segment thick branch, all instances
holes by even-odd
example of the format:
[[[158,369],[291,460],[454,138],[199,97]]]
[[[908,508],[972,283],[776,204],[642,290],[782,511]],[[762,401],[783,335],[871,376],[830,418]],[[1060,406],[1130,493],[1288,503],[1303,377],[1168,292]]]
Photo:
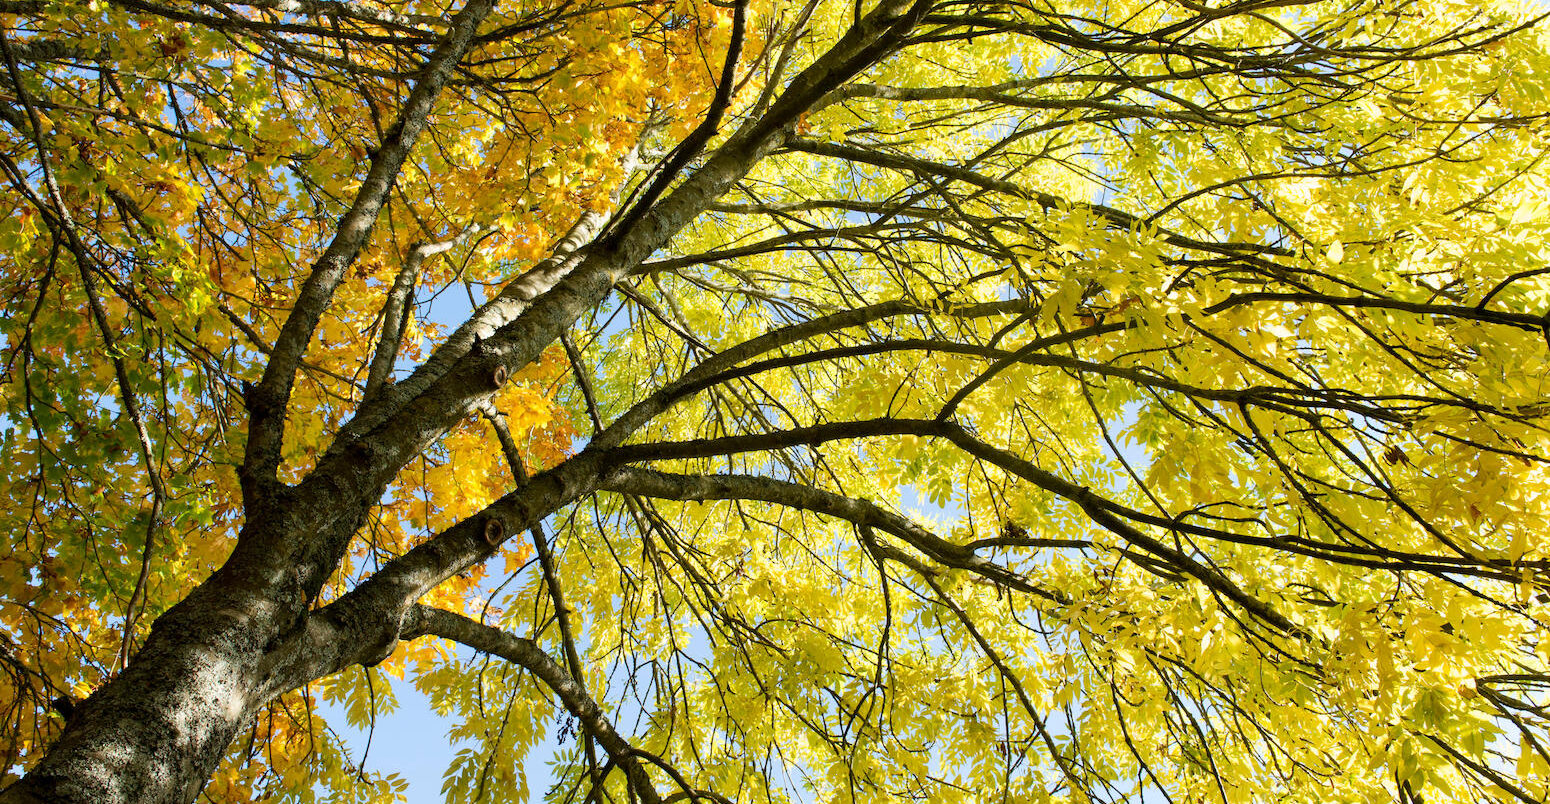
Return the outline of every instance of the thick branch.
[[[1143,519],[1138,513],[1107,500],[1091,491],[1037,466],[1013,454],[983,442],[954,422],[902,419],[879,419],[812,426],[775,433],[621,447],[613,451],[611,459],[619,462],[704,457],[822,443],[826,441],[890,435],[934,436],[944,438],[968,453],[1078,505],[1090,519],[1136,547],[1165,561],[1182,573],[1188,574],[1265,622],[1292,636],[1309,637],[1304,631],[1267,604],[1240,589],[1222,573],[1199,562],[1138,529],[1127,518]],[[1188,529],[1180,523],[1167,522],[1167,526]]]
[[[493,10],[494,0],[471,0],[453,19],[446,37],[427,62],[402,111],[371,160],[371,164],[349,211],[341,218],[334,239],[313,266],[278,337],[263,376],[250,398],[251,419],[244,465],[244,481],[249,484],[270,482],[279,462],[286,410],[297,369],[319,322],[340,282],[367,240],[370,231],[439,94],[467,50],[478,25]]]
[[[363,399],[368,401],[375,397],[390,375],[399,352],[409,316],[408,311],[418,279],[420,268],[426,258],[442,253],[463,243],[482,228],[476,225],[466,228],[453,239],[435,243],[418,243],[412,247],[389,292],[383,311],[381,334],[369,368]]]
[[[970,549],[946,540],[908,519],[867,500],[849,497],[813,487],[759,476],[727,474],[717,475],[695,475],[673,474],[633,467],[625,467],[611,473],[600,488],[612,491],[649,497],[687,501],[718,500],[747,500],[767,502],[844,519],[859,527],[871,527],[892,534],[944,566],[969,570],[999,584],[1052,599],[1058,599],[1060,595],[1030,584],[1027,580],[1005,568],[977,555]],[[1067,547],[1086,547],[1088,542],[1075,540],[1060,544]]]

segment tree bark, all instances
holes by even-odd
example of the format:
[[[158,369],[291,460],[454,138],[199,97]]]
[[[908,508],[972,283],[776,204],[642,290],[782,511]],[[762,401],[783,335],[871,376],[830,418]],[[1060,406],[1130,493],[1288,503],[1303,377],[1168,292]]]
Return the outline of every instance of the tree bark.
[[[260,594],[241,591],[240,572],[223,570],[155,622],[146,643],[123,672],[80,704],[47,756],[22,780],[0,793],[0,802],[90,802],[97,804],[184,802],[193,800],[215,770],[231,740],[261,701],[255,699],[267,645],[289,617]]]

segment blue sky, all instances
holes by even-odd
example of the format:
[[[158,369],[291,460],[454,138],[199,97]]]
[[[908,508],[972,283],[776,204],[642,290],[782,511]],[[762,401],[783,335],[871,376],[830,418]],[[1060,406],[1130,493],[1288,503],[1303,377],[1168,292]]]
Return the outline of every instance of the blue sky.
[[[365,763],[366,770],[386,774],[397,774],[408,782],[407,800],[413,804],[443,801],[441,786],[444,773],[449,766],[457,749],[471,744],[452,744],[448,737],[448,729],[452,722],[437,715],[431,708],[430,700],[408,682],[395,682],[393,689],[399,706],[392,714],[379,715]],[[537,746],[524,763],[531,800],[536,802],[553,783],[550,762],[557,747],[551,730],[549,737]],[[330,704],[320,704],[320,708],[332,728],[348,741],[354,759],[359,760],[367,742],[367,732],[349,727],[342,707]]]

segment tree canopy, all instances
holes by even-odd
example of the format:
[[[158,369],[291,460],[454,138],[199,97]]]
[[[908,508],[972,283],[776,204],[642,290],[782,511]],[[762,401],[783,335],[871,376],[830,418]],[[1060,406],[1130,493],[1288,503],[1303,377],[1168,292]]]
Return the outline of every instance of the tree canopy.
[[[404,780],[372,766],[327,723],[325,709],[364,726],[407,684],[430,694],[459,748],[442,790],[449,801],[647,802],[1550,802],[1550,41],[1530,6],[1450,0],[805,0],[407,0],[0,0],[0,533],[0,802],[375,801],[403,799]],[[555,728],[562,748],[553,788],[528,790],[527,752]]]

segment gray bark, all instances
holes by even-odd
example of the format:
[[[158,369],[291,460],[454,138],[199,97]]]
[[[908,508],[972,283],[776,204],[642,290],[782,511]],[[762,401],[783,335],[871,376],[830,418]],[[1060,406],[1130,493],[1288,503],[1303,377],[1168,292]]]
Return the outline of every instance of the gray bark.
[[[156,621],[148,640],[121,675],[84,701],[74,712],[71,724],[41,763],[21,781],[0,795],[3,802],[183,802],[193,800],[256,705],[255,684],[267,641],[281,627],[284,613],[258,594],[241,591],[246,584],[241,571],[229,566]]]

